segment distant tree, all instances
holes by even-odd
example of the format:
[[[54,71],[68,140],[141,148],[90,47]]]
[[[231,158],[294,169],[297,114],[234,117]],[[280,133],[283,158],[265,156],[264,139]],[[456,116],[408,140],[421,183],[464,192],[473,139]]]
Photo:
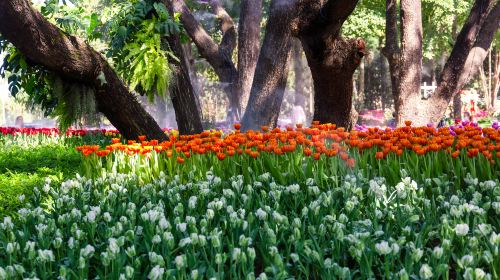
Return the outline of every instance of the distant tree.
[[[492,0],[476,0],[465,23],[457,37],[454,47],[444,67],[438,80],[438,86],[429,100],[425,104],[425,119],[420,119],[420,123],[425,123],[429,122],[436,123],[441,119],[446,108],[454,96],[459,90],[463,88],[478,71],[487,55],[493,41],[495,34],[499,27],[500,21],[500,2]]]
[[[500,20],[499,12],[500,6],[498,1],[488,0],[476,0],[456,40],[452,50],[438,80],[438,87],[429,100],[421,100],[420,93],[421,69],[424,41],[422,27],[420,1],[411,1],[401,0],[400,26],[401,32],[400,43],[398,39],[397,2],[393,0],[386,0],[386,44],[382,52],[388,59],[390,67],[392,88],[396,106],[397,122],[400,126],[405,120],[412,120],[415,124],[424,125],[430,122],[438,123],[452,98],[474,75],[486,56],[492,42]]]

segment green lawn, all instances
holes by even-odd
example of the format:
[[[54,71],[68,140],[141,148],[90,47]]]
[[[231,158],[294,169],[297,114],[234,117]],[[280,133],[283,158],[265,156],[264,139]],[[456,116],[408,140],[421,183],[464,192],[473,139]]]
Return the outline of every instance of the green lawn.
[[[0,144],[0,218],[6,215],[11,215],[20,206],[19,196],[23,194],[28,198],[34,187],[42,187],[47,176],[53,182],[60,182],[65,179],[72,177],[75,173],[79,171],[81,158],[74,148],[59,144],[49,144],[38,146],[25,147],[21,146]]]

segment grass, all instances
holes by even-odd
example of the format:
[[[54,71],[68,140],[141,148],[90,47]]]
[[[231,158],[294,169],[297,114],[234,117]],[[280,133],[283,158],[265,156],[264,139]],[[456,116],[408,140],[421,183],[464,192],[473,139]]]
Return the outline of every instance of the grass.
[[[46,145],[26,147],[14,145],[0,145],[0,218],[7,215],[12,215],[20,206],[19,196],[22,195],[29,197],[34,187],[41,187],[48,176],[53,182],[60,182],[73,176],[80,169],[81,158],[75,150],[64,145],[58,144],[48,144]]]

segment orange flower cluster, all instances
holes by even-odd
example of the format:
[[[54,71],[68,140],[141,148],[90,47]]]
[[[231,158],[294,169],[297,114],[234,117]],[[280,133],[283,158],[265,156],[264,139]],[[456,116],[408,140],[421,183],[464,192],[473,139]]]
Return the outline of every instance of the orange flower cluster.
[[[354,167],[355,159],[349,155],[348,151],[355,148],[362,154],[364,150],[376,148],[375,159],[384,159],[388,154],[393,153],[400,155],[406,150],[410,150],[422,156],[430,152],[443,151],[456,158],[464,148],[470,158],[481,154],[494,163],[493,156],[500,157],[500,131],[492,128],[482,128],[471,126],[451,129],[447,127],[438,129],[430,127],[412,127],[409,121],[406,127],[394,129],[369,128],[368,131],[354,131],[347,132],[342,128],[338,128],[333,124],[320,124],[314,121],[312,127],[304,128],[300,124],[295,128],[289,127],[284,130],[276,128],[271,130],[267,127],[262,127],[262,131],[248,131],[244,133],[240,132],[240,125],[236,123],[234,132],[224,136],[219,131],[207,131],[194,135],[179,136],[171,135],[170,140],[161,143],[156,140],[147,141],[145,136],[139,136],[139,141],[129,140],[127,144],[122,144],[119,138],[112,138],[112,144],[99,151],[99,146],[82,146],[77,148],[83,155],[88,156],[95,153],[99,156],[106,156],[114,151],[122,151],[131,156],[137,154],[146,155],[154,151],[158,153],[165,153],[168,157],[177,156],[176,161],[181,164],[192,155],[214,154],[218,160],[223,161],[229,157],[245,154],[253,158],[257,158],[263,153],[281,155],[298,151],[306,157],[311,157],[316,160],[326,157],[338,156],[350,166]]]
[[[445,127],[437,129],[432,127],[410,127],[411,123],[407,123],[407,126],[398,128],[394,130],[390,129],[369,128],[367,132],[352,131],[348,140],[344,141],[348,146],[358,148],[360,152],[375,147],[379,150],[376,154],[376,159],[383,159],[390,153],[395,153],[400,156],[405,149],[413,151],[419,155],[424,155],[430,152],[436,152],[443,151],[450,154],[454,158],[459,156],[461,150],[466,150],[468,157],[475,157],[480,153],[486,157],[491,163],[494,163],[493,156],[500,157],[500,131],[493,128],[482,128],[474,126],[468,126],[451,128]]]
[[[350,166],[354,166],[354,159],[347,154],[348,147],[340,142],[347,140],[350,134],[342,128],[337,129],[335,125],[329,124],[321,125],[316,123],[310,128],[303,128],[298,124],[296,128],[288,127],[285,131],[277,128],[271,130],[267,127],[262,127],[262,131],[248,131],[244,133],[240,132],[240,125],[236,123],[234,132],[224,136],[219,131],[206,131],[195,135],[177,136],[171,135],[170,140],[160,143],[156,140],[147,141],[145,136],[140,136],[138,141],[130,140],[124,145],[119,138],[113,138],[111,145],[106,146],[104,150],[99,151],[99,147],[91,146],[83,146],[76,148],[86,156],[95,153],[99,156],[105,156],[109,154],[102,151],[112,152],[117,150],[122,151],[130,155],[140,154],[144,155],[154,151],[159,153],[164,152],[170,158],[176,151],[178,163],[182,163],[193,154],[200,154],[213,153],[221,161],[233,156],[244,154],[256,159],[263,153],[279,155],[295,152],[300,147],[305,156],[311,156],[318,161],[322,155],[327,157],[338,156]]]
[[[100,147],[99,145],[84,145],[76,148],[77,150],[78,151],[82,153],[83,155],[88,156],[94,153],[99,151]]]

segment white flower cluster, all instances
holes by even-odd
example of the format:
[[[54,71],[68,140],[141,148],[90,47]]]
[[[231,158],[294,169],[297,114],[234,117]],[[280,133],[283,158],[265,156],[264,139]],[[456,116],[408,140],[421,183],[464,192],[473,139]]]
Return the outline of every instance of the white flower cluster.
[[[92,180],[80,177],[64,182],[60,187],[48,189],[45,195],[53,202],[49,211],[41,201],[28,205],[29,198],[20,199],[26,203],[15,219],[6,216],[0,224],[0,279],[35,278],[65,279],[73,275],[83,278],[118,279],[148,278],[153,279],[220,279],[226,277],[242,279],[305,279],[320,275],[326,279],[375,278],[427,279],[444,278],[452,271],[466,279],[493,279],[492,272],[499,257],[500,237],[497,218],[500,208],[500,187],[497,181],[477,181],[467,177],[468,188],[457,192],[448,191],[452,183],[441,178],[437,187],[427,190],[429,182],[419,182],[405,175],[398,183],[391,184],[384,178],[364,178],[359,174],[327,179],[327,187],[310,178],[284,185],[267,173],[249,178],[237,176],[224,180],[208,172],[202,181],[184,181],[177,177],[169,178],[164,174],[152,183],[142,185],[136,175],[118,175]]]

